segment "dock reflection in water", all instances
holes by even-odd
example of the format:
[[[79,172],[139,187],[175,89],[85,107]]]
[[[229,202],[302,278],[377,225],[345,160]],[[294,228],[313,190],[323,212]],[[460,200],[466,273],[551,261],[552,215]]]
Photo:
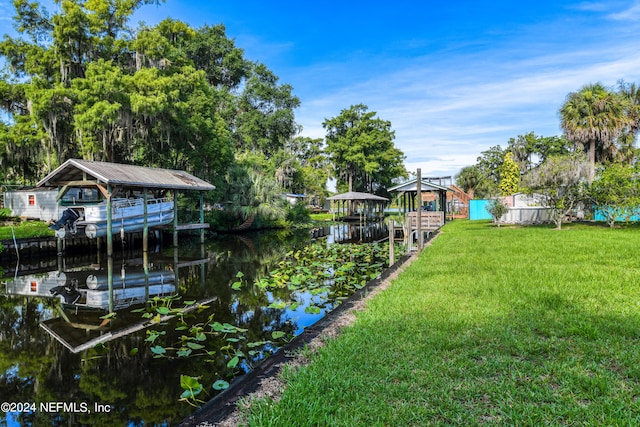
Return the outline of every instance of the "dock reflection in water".
[[[82,254],[72,257],[20,261],[19,265],[4,265],[4,286],[0,286],[0,350],[7,368],[0,372],[0,397],[6,401],[76,401],[112,405],[119,411],[100,415],[8,413],[0,415],[0,424],[17,425],[53,425],[62,422],[74,425],[80,422],[93,425],[130,425],[144,421],[145,425],[176,425],[194,410],[191,406],[179,401],[181,393],[180,379],[183,374],[199,378],[207,387],[202,397],[205,401],[216,393],[210,386],[218,379],[228,380],[249,370],[278,349],[278,344],[272,341],[272,332],[279,331],[289,336],[304,327],[300,322],[315,323],[319,318],[302,318],[286,310],[268,307],[273,300],[288,290],[265,292],[248,285],[236,290],[231,288],[239,272],[244,273],[243,282],[249,284],[275,268],[287,252],[311,243],[308,229],[297,232],[277,232],[212,239],[204,245],[183,242],[177,250],[170,248],[149,255],[146,264],[144,254],[133,250],[117,252],[111,262],[102,254]],[[206,340],[193,342],[211,352],[215,357],[185,357],[159,358],[151,350],[156,346],[168,349],[180,342],[189,331],[179,330],[173,311],[153,319],[143,316],[150,305],[144,302],[167,295],[174,297],[172,308],[179,307],[190,325],[229,324],[246,330],[232,349],[219,350],[230,345],[228,334],[207,335]],[[227,367],[234,355],[243,355],[241,363],[231,369]]]

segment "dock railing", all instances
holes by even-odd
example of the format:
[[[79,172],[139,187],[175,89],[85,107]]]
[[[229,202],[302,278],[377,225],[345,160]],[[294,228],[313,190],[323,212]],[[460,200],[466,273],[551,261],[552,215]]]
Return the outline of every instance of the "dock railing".
[[[428,238],[432,233],[444,225],[445,221],[444,212],[436,211],[420,211],[420,228],[423,236]],[[406,218],[405,235],[407,247],[409,251],[413,250],[414,241],[419,240],[418,231],[418,212],[407,212]]]

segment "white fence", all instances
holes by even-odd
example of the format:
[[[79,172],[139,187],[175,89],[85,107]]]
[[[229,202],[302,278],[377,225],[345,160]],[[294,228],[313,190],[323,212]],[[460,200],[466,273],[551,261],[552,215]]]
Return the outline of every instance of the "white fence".
[[[551,220],[551,208],[531,206],[532,207],[510,207],[505,215],[502,216],[501,223],[508,224],[538,224],[552,221]]]

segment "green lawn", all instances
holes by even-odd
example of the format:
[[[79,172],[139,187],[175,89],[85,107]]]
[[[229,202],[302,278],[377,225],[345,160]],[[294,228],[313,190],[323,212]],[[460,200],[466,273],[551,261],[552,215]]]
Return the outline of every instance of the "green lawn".
[[[319,426],[530,425],[604,425],[627,426],[640,425],[640,230],[636,228],[611,229],[595,226],[572,225],[561,231],[546,227],[496,228],[487,222],[456,221],[445,226],[440,235],[392,285],[369,302],[366,310],[358,314],[357,322],[313,356],[312,363],[297,372],[286,372],[287,386],[280,402],[259,401],[246,415],[249,426]]]
[[[47,224],[41,221],[24,221],[18,223],[12,227],[7,225],[0,226],[0,240],[11,240],[15,234],[16,239],[25,238],[49,237],[54,236],[54,232],[48,228]]]

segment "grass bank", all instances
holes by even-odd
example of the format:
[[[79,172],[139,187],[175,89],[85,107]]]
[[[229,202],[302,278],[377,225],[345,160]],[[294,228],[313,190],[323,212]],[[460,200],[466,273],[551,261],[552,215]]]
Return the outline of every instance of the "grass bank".
[[[573,224],[560,232],[548,227],[495,228],[486,222],[459,221],[445,225],[440,236],[389,288],[368,302],[367,309],[357,314],[357,322],[313,356],[309,366],[284,374],[288,385],[279,403],[261,399],[245,414],[248,425],[259,426],[484,425],[640,425],[640,264],[638,260],[638,228],[611,229]]]
[[[6,224],[0,225],[0,240],[11,240],[15,234],[15,239],[28,238],[51,237],[54,236],[54,232],[50,230],[45,222],[39,221],[21,221],[11,225]]]

